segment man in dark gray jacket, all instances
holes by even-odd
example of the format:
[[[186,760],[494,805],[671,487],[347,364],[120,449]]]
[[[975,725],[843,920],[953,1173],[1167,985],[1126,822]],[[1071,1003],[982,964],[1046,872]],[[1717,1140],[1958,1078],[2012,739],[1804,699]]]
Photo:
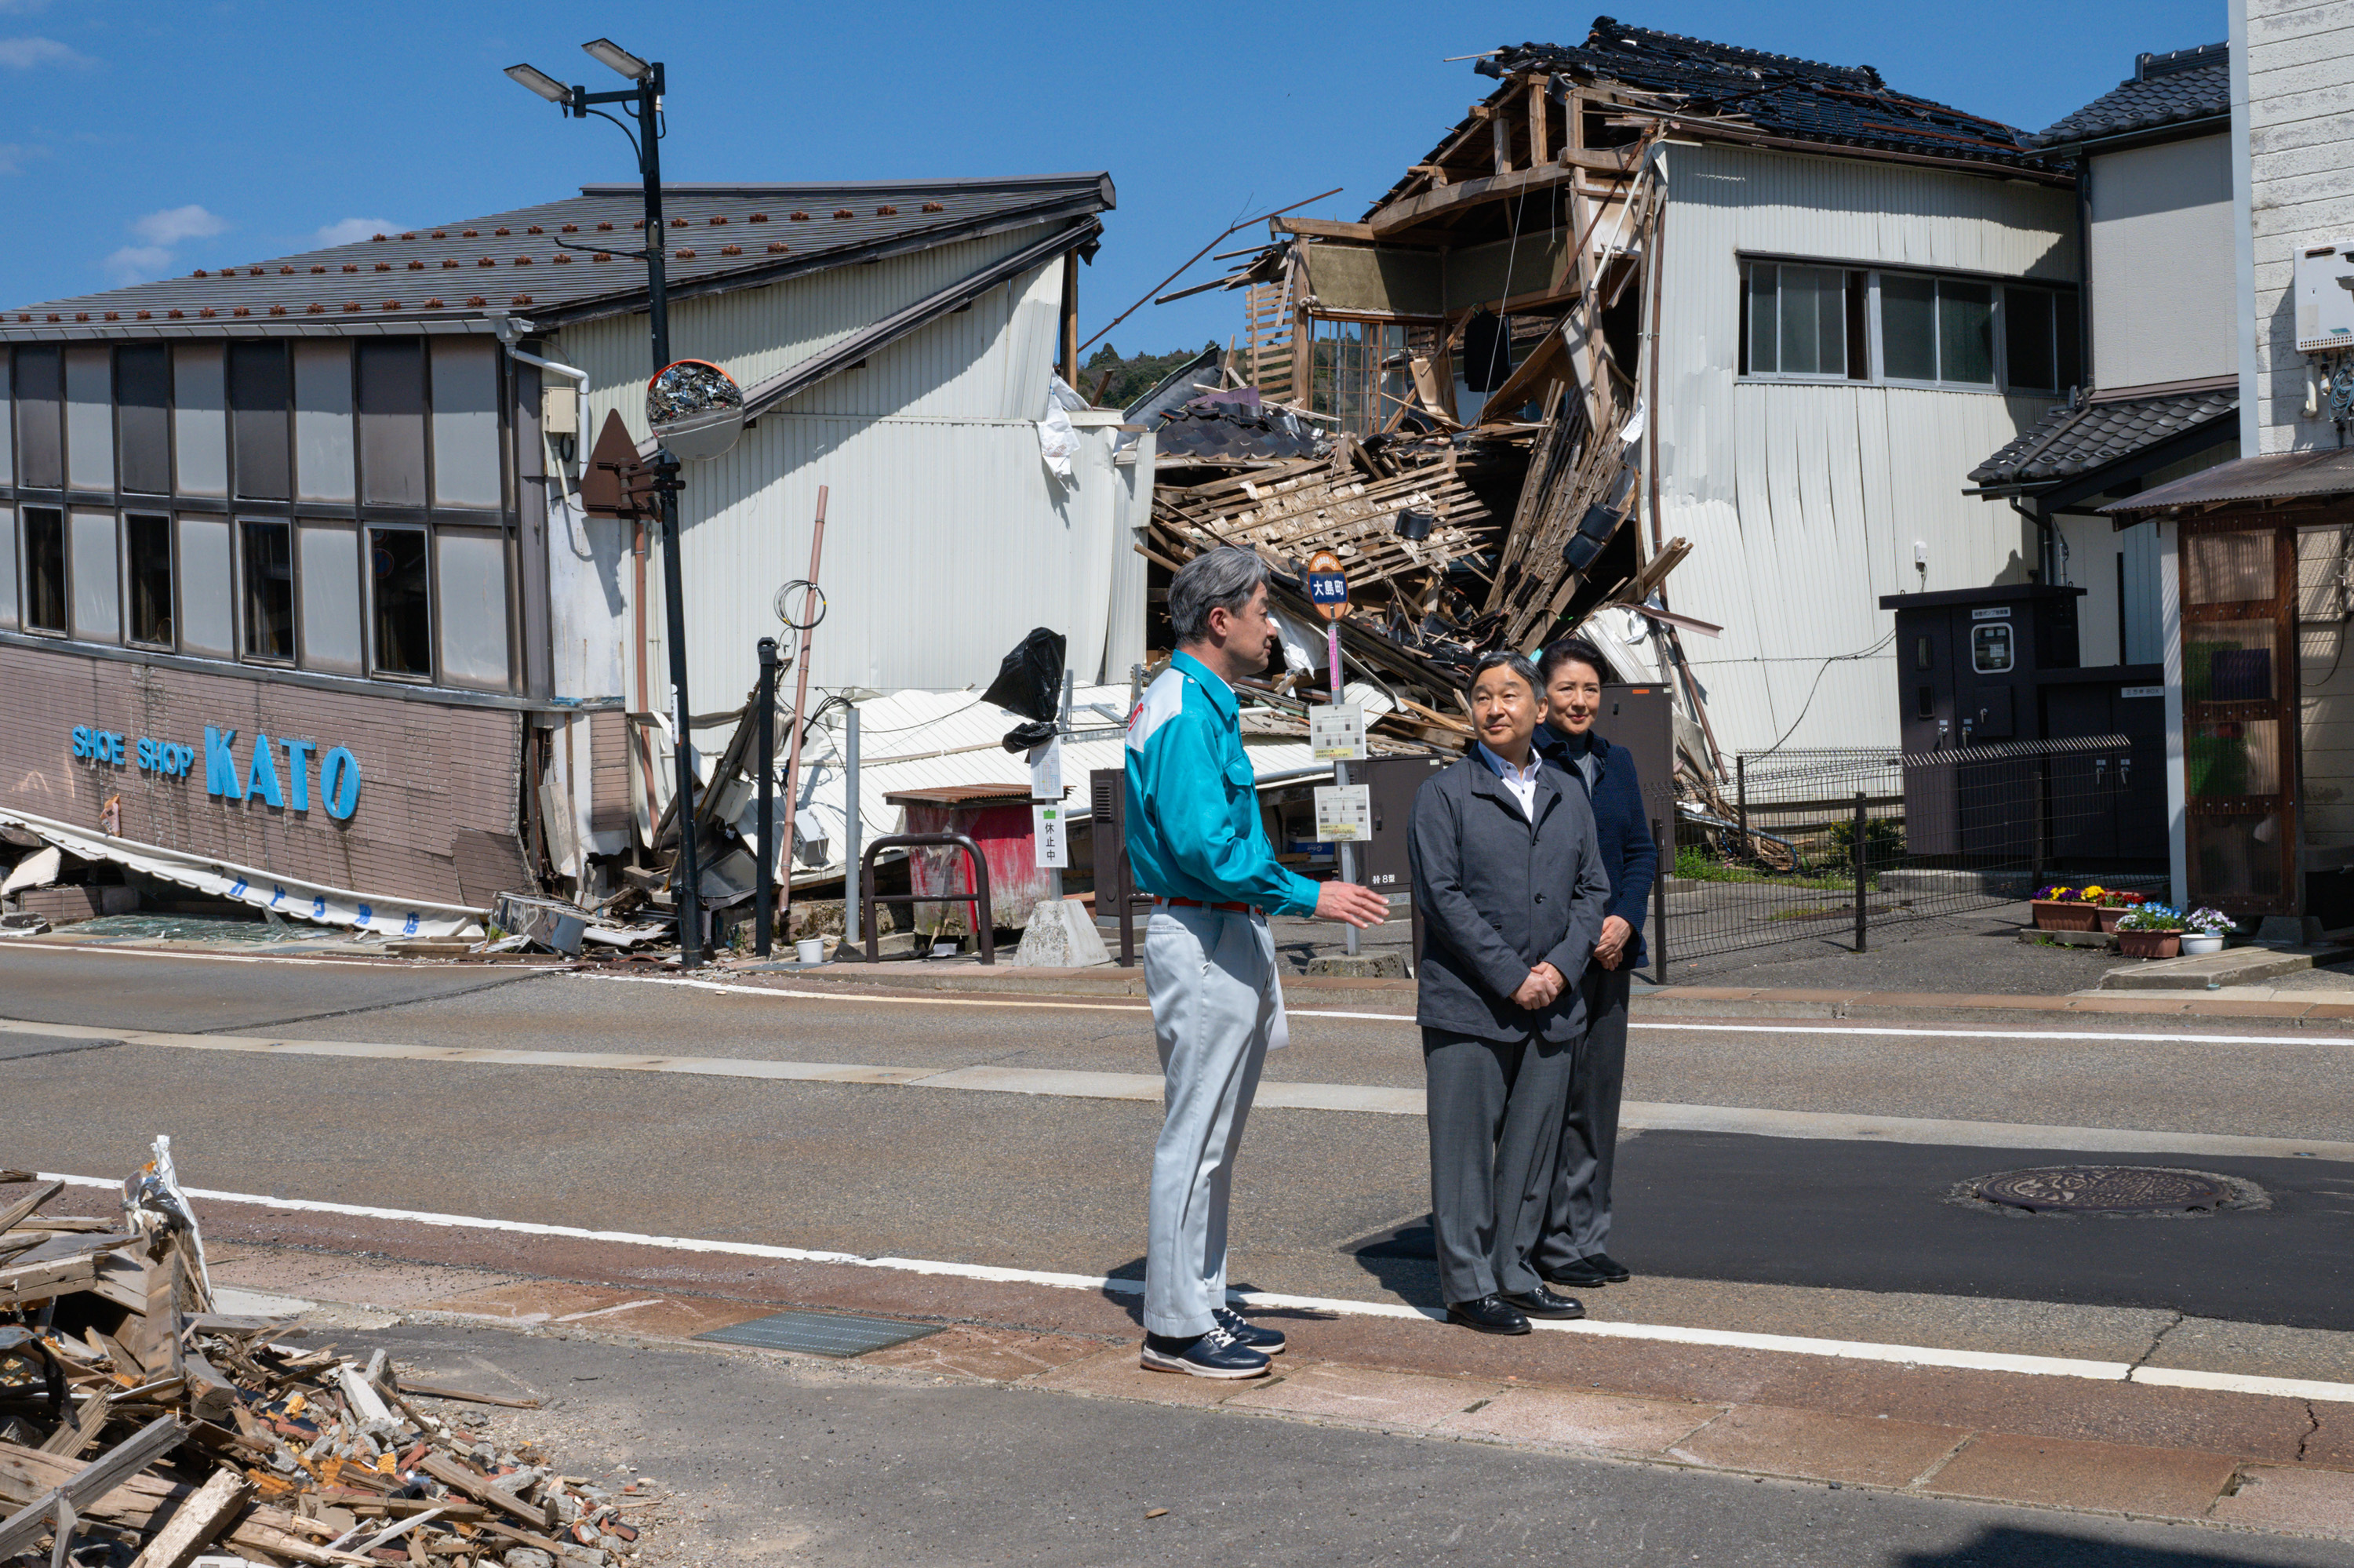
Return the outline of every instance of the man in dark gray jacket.
[[[1425,926],[1416,1017],[1423,1033],[1437,1261],[1449,1320],[1486,1333],[1526,1334],[1529,1316],[1572,1319],[1585,1315],[1578,1301],[1552,1293],[1532,1266],[1554,1178],[1575,1050],[1585,1029],[1583,977],[1605,918],[1609,888],[1590,807],[1582,790],[1564,788],[1531,746],[1544,708],[1536,670],[1520,654],[1490,653],[1476,665],[1470,699],[1478,741],[1470,756],[1424,783],[1416,795],[1409,835],[1414,896]]]

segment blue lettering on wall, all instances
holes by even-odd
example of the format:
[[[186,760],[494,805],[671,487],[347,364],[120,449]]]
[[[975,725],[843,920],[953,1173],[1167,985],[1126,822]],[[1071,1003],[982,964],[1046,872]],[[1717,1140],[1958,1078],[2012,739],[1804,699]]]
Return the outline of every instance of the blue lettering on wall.
[[[308,771],[308,758],[316,744],[309,741],[288,740],[280,742],[287,755],[291,778],[291,807],[298,812],[310,810],[310,786]]]
[[[345,747],[339,746],[328,750],[322,761],[320,770],[320,790],[330,816],[339,821],[350,819],[356,809],[362,784],[360,767],[354,754]]]
[[[206,778],[207,793],[211,796],[225,796],[231,799],[244,799],[244,789],[239,778],[232,747],[236,736],[234,728],[224,732],[207,725],[205,731]]]
[[[275,753],[270,738],[265,733],[256,735],[252,745],[247,788],[249,797],[265,801],[270,806],[283,809],[285,802],[276,768]]]
[[[207,726],[204,732],[205,786],[207,796],[250,800],[305,813],[313,808],[313,758],[321,752],[316,740],[273,740],[267,734],[255,734],[240,768],[236,729]],[[73,760],[111,767],[136,766],[143,772],[170,778],[189,778],[199,754],[195,747],[145,736],[133,740],[125,734],[77,725],[69,732]],[[320,802],[336,821],[348,821],[355,811],[362,788],[361,768],[355,757],[347,747],[334,747],[321,756],[316,772]],[[281,783],[276,754],[283,748],[288,774]]]

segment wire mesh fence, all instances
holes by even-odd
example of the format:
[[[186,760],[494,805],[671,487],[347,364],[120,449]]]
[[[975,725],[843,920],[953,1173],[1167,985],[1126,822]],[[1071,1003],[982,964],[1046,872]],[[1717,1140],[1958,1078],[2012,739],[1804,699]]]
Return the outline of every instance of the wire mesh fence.
[[[1787,941],[1835,938],[1865,950],[1876,934],[1893,935],[1900,926],[2023,901],[2063,871],[2073,880],[2094,871],[2106,885],[2153,892],[2164,888],[2165,876],[2100,866],[2101,827],[2115,810],[2135,761],[2155,769],[2159,758],[2136,758],[2129,736],[2105,736],[1993,745],[1909,755],[1884,749],[1790,751],[1738,758],[1730,787],[1704,802],[1679,801],[1673,864],[1654,911],[1664,943],[1657,956],[1673,963]]]

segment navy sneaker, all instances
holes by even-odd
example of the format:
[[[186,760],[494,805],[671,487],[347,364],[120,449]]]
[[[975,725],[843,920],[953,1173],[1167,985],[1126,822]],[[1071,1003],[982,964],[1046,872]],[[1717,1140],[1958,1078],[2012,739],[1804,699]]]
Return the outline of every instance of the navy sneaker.
[[[1283,1353],[1287,1344],[1286,1335],[1274,1329],[1253,1324],[1230,1308],[1217,1307],[1211,1310],[1218,1326],[1241,1344],[1268,1356]]]
[[[1269,1357],[1243,1344],[1221,1327],[1197,1337],[1168,1336],[1148,1333],[1140,1356],[1140,1365],[1146,1370],[1219,1379],[1242,1379],[1264,1375],[1269,1371]]]

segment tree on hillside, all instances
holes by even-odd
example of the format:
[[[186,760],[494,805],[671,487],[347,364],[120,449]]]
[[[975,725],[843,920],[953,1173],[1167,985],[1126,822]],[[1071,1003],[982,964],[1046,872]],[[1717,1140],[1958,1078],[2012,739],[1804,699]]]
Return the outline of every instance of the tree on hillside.
[[[1123,357],[1108,341],[1101,344],[1082,365],[1078,390],[1099,408],[1125,408],[1181,366],[1218,346],[1214,339],[1204,350],[1179,350],[1161,355],[1138,354]]]

